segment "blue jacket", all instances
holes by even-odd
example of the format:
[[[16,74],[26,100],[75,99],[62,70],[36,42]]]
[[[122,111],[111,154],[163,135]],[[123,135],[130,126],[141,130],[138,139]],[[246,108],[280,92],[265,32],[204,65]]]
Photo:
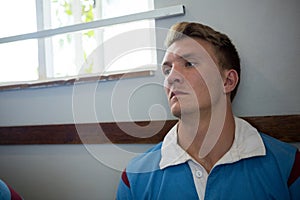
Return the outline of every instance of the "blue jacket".
[[[300,200],[300,152],[294,147],[263,134],[261,134],[266,150],[266,155],[243,159],[235,163],[219,165],[213,168],[208,177],[205,194],[205,200],[218,199],[230,200],[235,199],[239,200],[256,199]],[[170,167],[160,170],[159,165],[161,157],[161,142],[147,152],[133,159],[122,174],[117,194],[117,199],[121,200],[126,199],[139,199],[137,200],[148,199],[154,200],[161,199],[198,199],[198,197],[189,165],[185,163]]]

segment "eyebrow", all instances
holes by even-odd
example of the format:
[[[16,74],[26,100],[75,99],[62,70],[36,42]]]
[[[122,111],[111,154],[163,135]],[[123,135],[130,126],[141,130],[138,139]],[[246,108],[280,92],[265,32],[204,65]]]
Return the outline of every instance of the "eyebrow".
[[[191,58],[201,58],[199,56],[195,56],[197,55],[193,53],[189,53],[185,54],[181,56],[177,55],[179,54],[174,54],[179,58],[177,59],[181,59],[185,60]],[[170,65],[171,63],[171,62],[167,60],[163,62],[162,65],[162,66],[165,65]]]
[[[179,57],[183,58],[181,59],[195,58],[202,58],[200,56],[195,54],[196,53],[189,53],[185,54]]]

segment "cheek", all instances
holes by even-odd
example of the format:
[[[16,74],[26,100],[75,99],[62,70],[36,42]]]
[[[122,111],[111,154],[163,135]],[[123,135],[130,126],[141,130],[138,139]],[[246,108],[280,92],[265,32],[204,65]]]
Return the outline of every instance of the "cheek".
[[[169,88],[168,87],[168,84],[167,77],[165,77],[163,83],[165,89]]]
[[[223,87],[223,80],[219,71],[219,70],[211,66],[209,67],[208,67],[202,72],[198,75],[198,85],[200,85],[204,88],[205,88],[210,92],[214,92],[212,91],[218,90],[219,92],[219,88],[222,87]]]
[[[167,78],[165,78],[164,81],[163,85],[164,87],[165,94],[168,99],[169,95],[169,94],[171,90],[172,84],[169,83]]]
[[[164,90],[167,97],[168,97],[170,90],[167,86],[168,85],[164,85]]]
[[[215,88],[214,84],[214,80],[207,78],[206,79],[198,74],[198,76],[193,76],[193,79],[191,76],[190,82],[190,86],[192,90],[193,95],[192,93],[191,100],[193,102],[197,102],[201,104],[206,104],[210,102],[211,102],[212,98],[214,98],[215,94],[214,95]]]
[[[192,76],[194,77],[190,77],[189,82],[190,86],[194,91],[195,92],[200,91],[202,92],[207,89],[207,84],[203,78],[200,74],[196,75]]]

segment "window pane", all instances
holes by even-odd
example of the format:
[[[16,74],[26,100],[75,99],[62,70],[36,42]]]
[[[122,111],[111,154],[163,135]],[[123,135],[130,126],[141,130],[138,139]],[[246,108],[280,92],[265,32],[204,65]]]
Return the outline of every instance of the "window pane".
[[[152,0],[102,0],[102,4],[101,8],[102,17],[103,19],[115,17],[141,12],[148,11],[152,9],[153,9],[153,5]]]
[[[108,65],[107,68],[103,73],[104,75],[109,74],[119,73],[128,72],[133,72],[137,71],[148,70],[150,69],[155,70],[156,69],[156,65],[151,56],[156,51],[153,49],[137,49],[137,50],[130,52],[128,52],[123,55],[122,55],[112,62],[111,65]]]
[[[53,67],[53,74],[49,75],[51,77],[58,77],[71,76],[78,75],[81,67],[85,60],[97,46],[97,42],[95,36],[91,37],[87,36],[86,32],[92,31],[96,33],[100,31],[96,31],[91,30],[87,31],[79,32],[59,35],[52,37],[52,51],[53,65],[48,67]],[[96,70],[90,67],[89,69],[85,69],[84,73],[92,73]]]
[[[74,1],[70,0],[51,0],[51,12],[51,28],[55,28],[65,26],[81,23],[88,22],[101,19],[105,19],[125,15],[152,10],[154,8],[153,4],[153,0],[78,0]]]
[[[154,20],[145,20],[90,30],[85,30],[80,32],[64,34],[51,37],[44,39],[45,43],[38,46],[37,40],[29,40],[0,44],[0,53],[2,58],[0,68],[0,82],[30,81],[31,80],[44,79],[45,75],[49,78],[71,76],[84,73],[94,73],[103,72],[104,68],[106,74],[113,73],[123,73],[139,66],[144,66],[152,63],[156,61],[156,53],[152,50],[139,49],[139,51],[132,49],[128,52],[124,52],[115,60],[105,59],[107,54],[109,54],[109,46],[101,50],[102,54],[97,57],[103,58],[100,62],[87,64],[87,66],[83,63],[88,59],[95,49],[104,44],[112,38],[132,30],[142,28],[153,27]],[[37,19],[41,19],[38,26],[45,26],[44,29],[55,28],[107,18],[115,17],[149,10],[153,9],[153,0],[50,0],[41,1],[31,0],[16,0],[14,1],[1,1],[1,7],[7,9],[2,9],[0,13],[0,24],[1,26],[0,37],[4,37],[37,31]],[[155,34],[146,34],[143,35],[148,45],[155,44]],[[43,8],[36,11],[36,6],[42,7],[42,5],[36,5],[36,2],[40,4],[43,2]],[[39,69],[38,64],[47,67]],[[36,13],[41,16],[36,17]],[[39,31],[43,27],[38,27]],[[81,69],[83,64],[85,68]]]
[[[122,73],[134,70],[136,71],[145,70],[145,66],[156,62],[156,55],[155,50],[143,50],[139,52],[132,49],[130,53],[126,52],[121,52],[127,55],[116,55],[120,57],[114,61],[105,59],[109,53],[109,46],[104,48],[97,57],[97,62],[90,59],[91,53],[102,44],[109,43],[110,39],[127,32],[137,29],[154,27],[154,20],[145,20],[122,24],[91,30],[86,30],[79,32],[60,35],[52,37],[52,41],[51,48],[47,48],[48,52],[50,49],[53,59],[50,65],[52,74],[48,74],[49,77],[57,77],[72,76],[80,74],[97,73],[102,72],[105,68],[105,74],[114,73]],[[115,17],[149,10],[153,8],[152,0],[98,0],[95,2],[91,0],[72,1],[68,0],[52,0],[51,7],[51,27],[54,28],[70,25],[77,23],[87,22],[99,19]],[[142,36],[148,46],[155,44],[155,34],[150,34],[150,31]],[[83,63],[88,59],[89,64]],[[144,67],[137,69],[142,64]]]
[[[60,77],[76,75],[75,45],[73,41],[74,41],[74,34],[64,34],[62,35],[54,36],[52,39],[53,51],[52,56],[53,54],[53,66],[49,66],[49,67],[53,67],[53,74],[49,76],[54,77]]]
[[[28,81],[33,80],[38,80],[38,57],[37,44],[37,40],[27,40],[25,41],[17,42],[2,44],[0,44],[0,53],[1,57],[0,70],[0,82]]]
[[[114,60],[107,60],[106,62],[109,66],[106,65],[105,73],[115,73],[127,71],[139,71],[147,69],[156,70],[152,67],[151,69],[150,65],[153,66],[156,62],[156,49],[154,49],[155,45],[155,35],[154,30],[150,28],[154,26],[154,20],[145,20],[123,24],[108,27],[104,29],[103,36],[104,43],[110,44],[112,40],[117,40],[122,45],[126,45],[130,47],[125,52],[121,52]],[[127,41],[119,41],[119,38],[127,35]],[[105,53],[109,52],[109,44],[104,50],[104,54]],[[140,44],[139,46],[135,46],[130,43],[139,42]]]
[[[155,35],[153,29],[148,28],[153,20],[144,20],[146,21],[133,22],[104,28],[60,35],[51,38],[52,42],[53,68],[53,74],[49,77],[57,77],[72,76],[80,74],[101,73],[106,75],[118,73],[123,73],[135,71],[152,70],[156,70],[153,67],[156,62],[156,57],[155,42]],[[132,47],[133,41],[139,44]],[[86,34],[89,32],[93,32],[93,34]],[[129,48],[122,48],[122,45],[127,47]]]
[[[21,34],[32,32],[34,32],[37,30],[36,21],[36,9],[35,0],[19,0],[7,1],[3,0],[1,1],[0,24],[1,26],[0,37],[4,37]]]

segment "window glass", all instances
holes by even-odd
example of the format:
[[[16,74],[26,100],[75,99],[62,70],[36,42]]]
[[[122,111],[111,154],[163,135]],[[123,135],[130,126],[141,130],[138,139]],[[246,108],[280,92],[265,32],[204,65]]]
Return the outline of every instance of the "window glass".
[[[65,34],[52,37],[52,43],[53,67],[52,74],[48,74],[49,77],[59,77],[76,75],[79,73],[99,73],[105,67],[106,67],[105,74],[123,72],[135,70],[136,71],[143,69],[137,66],[153,63],[156,59],[156,53],[148,50],[135,51],[125,55],[120,56],[120,60],[114,61],[93,62],[81,69],[82,66],[89,57],[92,52],[100,45],[113,38],[123,33],[137,29],[154,27],[154,20],[144,20],[140,21],[115,25],[97,29],[81,31],[81,32]],[[104,19],[151,10],[153,7],[149,0],[104,0],[100,1],[86,0],[77,1],[59,0],[53,0],[51,6],[51,26],[52,28],[81,23],[88,22],[100,19]],[[155,40],[155,35],[146,34],[144,36],[150,46]],[[103,66],[98,66],[105,63],[110,63],[109,67]],[[104,49],[104,54],[107,50],[109,49]],[[47,50],[51,50],[50,46]],[[135,60],[131,58],[135,56]],[[98,56],[103,57],[103,55]]]
[[[102,14],[102,18],[104,19],[113,17],[117,17],[123,15],[133,14],[134,13],[147,11],[153,9],[153,5],[152,1],[148,0],[102,0],[102,8],[101,10]]]
[[[23,41],[0,44],[0,53],[1,57],[0,66],[0,82],[10,82],[19,81],[38,80],[38,61],[37,40],[29,40]],[[1,29],[0,33],[0,37],[5,37],[27,33],[34,32],[37,30],[36,19],[36,11],[35,0],[15,0],[13,1],[1,1],[0,23]]]
[[[31,32],[35,32],[37,30],[36,21],[36,11],[35,0],[19,0],[7,1],[3,0],[1,1],[0,24],[1,26],[0,37],[5,37],[9,36],[22,34]]]
[[[0,45],[0,53],[1,57],[0,66],[0,82],[12,82],[19,81],[38,80],[38,57],[37,44],[37,40],[26,40],[24,41],[14,42]]]
[[[57,35],[50,37],[38,39],[24,40],[0,44],[0,52],[2,56],[0,67],[0,82],[8,82],[40,80],[62,77],[74,76],[79,74],[100,73],[105,68],[105,74],[116,73],[125,73],[133,70],[138,71],[145,70],[145,65],[152,63],[156,61],[156,54],[153,50],[151,51],[143,49],[126,52],[119,55],[117,60],[105,60],[105,53],[107,53],[109,47],[105,47],[102,52],[98,57],[104,60],[95,64],[93,60],[87,66],[85,64],[90,55],[100,46],[104,44],[111,39],[123,33],[137,29],[144,28],[149,28],[154,26],[154,20],[139,21],[115,25],[91,30],[87,30]],[[41,1],[31,0],[17,0],[13,1],[1,1],[1,7],[6,9],[1,9],[0,16],[0,26],[1,24],[0,38],[34,32],[45,29],[52,29],[77,24],[90,22],[95,20],[104,19],[146,11],[153,9],[153,0],[45,0]],[[155,44],[155,34],[150,34],[150,32],[143,35],[148,47]],[[106,68],[106,63],[110,63],[110,67]]]

